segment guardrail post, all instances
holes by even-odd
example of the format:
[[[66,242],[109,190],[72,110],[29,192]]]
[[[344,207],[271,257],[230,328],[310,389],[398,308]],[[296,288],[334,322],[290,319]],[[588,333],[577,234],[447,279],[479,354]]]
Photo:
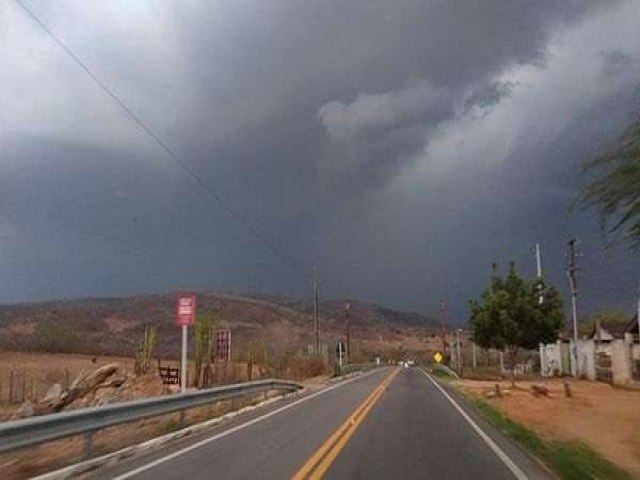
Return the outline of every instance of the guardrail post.
[[[180,410],[180,414],[179,421],[182,427],[183,426],[184,426],[186,422],[185,410],[183,409],[184,410]]]
[[[89,459],[92,455],[93,449],[93,431],[88,431],[83,434],[84,442],[84,447],[82,455],[83,460]]]

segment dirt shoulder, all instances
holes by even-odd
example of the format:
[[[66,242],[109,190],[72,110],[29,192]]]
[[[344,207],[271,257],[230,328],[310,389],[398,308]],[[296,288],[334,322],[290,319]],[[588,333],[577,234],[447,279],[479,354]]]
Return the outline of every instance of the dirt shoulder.
[[[542,436],[550,440],[571,441],[582,441],[611,461],[627,471],[636,478],[640,478],[640,392],[616,388],[604,383],[587,381],[569,381],[572,398],[565,397],[563,382],[557,379],[540,381],[527,381],[517,382],[516,388],[512,388],[509,382],[462,380],[451,382],[466,394],[479,397],[496,407],[510,418],[529,427]],[[548,390],[549,396],[534,396],[531,392],[531,385],[545,386]],[[486,392],[494,390],[496,383],[500,383],[501,390],[507,393],[501,397],[486,398]]]

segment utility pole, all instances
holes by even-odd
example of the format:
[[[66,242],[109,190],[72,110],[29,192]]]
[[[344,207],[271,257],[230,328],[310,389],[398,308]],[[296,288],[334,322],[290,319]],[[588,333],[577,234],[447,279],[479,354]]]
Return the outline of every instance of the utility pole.
[[[441,300],[440,307],[440,322],[442,346],[442,352],[445,357],[447,354],[446,344],[445,321],[445,302]]]
[[[319,328],[319,321],[318,298],[317,272],[317,268],[314,264],[313,269],[313,284],[314,306],[315,332],[315,354],[320,356]]]
[[[537,269],[537,278],[540,279],[542,278],[542,269],[541,260],[540,247],[539,243],[536,243],[535,246],[536,265]],[[540,284],[539,287],[540,292],[539,299],[539,304],[542,304],[544,302],[544,298],[542,294],[542,284]]]
[[[473,368],[474,372],[477,368],[477,361],[476,346],[475,342],[472,342],[472,352]]]
[[[346,337],[346,359],[348,365],[351,359],[350,354],[350,314],[350,310],[351,306],[349,302],[345,302],[344,308],[345,312]]]
[[[462,361],[461,352],[460,335],[461,329],[458,328],[456,331],[456,340],[457,354],[456,352],[457,362],[458,372],[462,377]]]
[[[639,287],[639,295],[637,309],[637,314],[638,332],[638,342],[640,342],[640,285]]]
[[[579,378],[579,368],[577,354],[578,327],[577,324],[577,297],[578,293],[577,282],[577,277],[576,273],[578,269],[576,262],[577,255],[576,250],[577,239],[573,238],[568,241],[569,255],[569,264],[567,269],[568,277],[570,285],[572,302],[573,328],[573,337],[574,345],[572,351],[572,357],[575,367],[575,376]],[[600,330],[599,325],[597,327],[598,331]]]

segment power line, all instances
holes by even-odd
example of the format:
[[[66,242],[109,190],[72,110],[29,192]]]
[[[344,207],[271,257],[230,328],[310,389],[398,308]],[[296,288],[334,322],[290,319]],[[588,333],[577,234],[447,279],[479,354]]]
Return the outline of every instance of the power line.
[[[291,258],[284,254],[222,198],[211,186],[176,153],[146,124],[130,109],[120,97],[93,73],[91,69],[59,38],[53,32],[39,17],[20,0],[15,0],[25,13],[78,65],[105,94],[121,108],[130,119],[150,137],[167,155],[171,159],[207,193],[209,197],[221,206],[225,211],[277,257],[294,270],[301,274],[306,280],[310,276]]]

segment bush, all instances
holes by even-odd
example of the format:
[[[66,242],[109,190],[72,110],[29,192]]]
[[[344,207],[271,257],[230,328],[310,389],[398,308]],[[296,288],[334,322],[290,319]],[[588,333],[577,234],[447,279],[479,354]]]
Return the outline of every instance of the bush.
[[[323,375],[330,375],[333,369],[319,357],[315,356],[305,356],[288,352],[283,355],[278,362],[276,368],[276,376],[286,378],[297,380],[301,380]]]
[[[79,338],[77,333],[67,325],[52,321],[45,321],[36,325],[34,332],[38,346],[42,350],[53,353],[61,353],[74,352],[78,348]]]

